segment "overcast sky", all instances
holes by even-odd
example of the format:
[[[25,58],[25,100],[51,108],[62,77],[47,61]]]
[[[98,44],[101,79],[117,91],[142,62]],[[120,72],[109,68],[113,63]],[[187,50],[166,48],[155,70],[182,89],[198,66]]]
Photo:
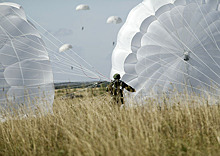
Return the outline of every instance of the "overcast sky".
[[[101,73],[108,77],[110,73],[111,67],[111,54],[114,48],[113,43],[117,41],[117,34],[123,24],[116,25],[110,24],[105,24],[108,17],[113,15],[120,16],[124,22],[126,19],[129,12],[133,8],[143,0],[8,0],[8,2],[13,2],[22,5],[29,19],[33,22],[32,19],[38,23],[50,33],[54,35],[56,38],[64,43],[68,43],[73,45],[73,50],[80,56],[97,69]],[[86,79],[78,76],[74,76],[74,71],[69,70],[70,74],[54,74],[54,78],[55,82],[62,81],[69,81],[90,80],[92,79],[86,78]],[[57,41],[53,38],[45,31],[34,23],[38,30],[51,40],[55,45],[52,44],[44,38],[44,40],[48,48],[54,51],[58,52],[58,49],[62,44]],[[75,9],[78,4],[88,4],[92,10],[86,11],[76,11]],[[75,57],[71,52],[67,52],[71,57]],[[85,28],[82,32],[82,25]],[[68,57],[65,54],[64,57]],[[66,73],[69,71],[64,71]]]

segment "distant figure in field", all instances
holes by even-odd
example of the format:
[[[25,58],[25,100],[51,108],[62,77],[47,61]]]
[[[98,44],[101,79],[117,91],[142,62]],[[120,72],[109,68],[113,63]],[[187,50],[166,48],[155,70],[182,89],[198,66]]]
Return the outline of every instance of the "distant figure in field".
[[[116,74],[113,76],[114,80],[106,87],[106,91],[110,93],[112,97],[113,102],[119,105],[120,106],[124,104],[123,90],[125,89],[130,92],[135,92],[135,89],[128,85],[124,82],[120,80],[120,74]]]

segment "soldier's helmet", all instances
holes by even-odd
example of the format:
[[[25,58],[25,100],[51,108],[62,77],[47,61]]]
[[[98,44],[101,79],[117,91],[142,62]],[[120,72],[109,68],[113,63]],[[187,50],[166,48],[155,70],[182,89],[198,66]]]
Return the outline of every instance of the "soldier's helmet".
[[[120,77],[121,79],[120,74],[116,73],[117,74],[114,74],[113,78],[116,79],[120,79]]]

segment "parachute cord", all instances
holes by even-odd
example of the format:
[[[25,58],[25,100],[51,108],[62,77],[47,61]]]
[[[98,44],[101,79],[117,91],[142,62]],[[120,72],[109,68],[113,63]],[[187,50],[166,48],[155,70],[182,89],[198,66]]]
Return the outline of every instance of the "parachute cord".
[[[194,53],[188,46],[184,44],[184,46],[186,46],[199,60],[208,68],[218,77],[220,78],[220,76],[215,72],[206,64],[199,58],[199,56]],[[197,68],[194,68],[205,76],[212,80],[212,79],[201,71],[196,69]],[[176,37],[172,35],[171,36],[175,38],[182,43],[184,43]],[[166,27],[165,26],[165,30],[169,33],[170,33]],[[157,17],[156,17],[161,24],[162,26],[162,24]],[[179,57],[178,54],[177,56]],[[216,83],[214,80],[213,81]]]
[[[105,78],[109,80],[111,80],[105,76],[98,71],[95,67],[90,64],[84,59],[80,56],[74,51],[71,49],[72,52],[82,60],[93,69],[94,69],[95,72]],[[65,44],[63,42],[58,39],[52,34],[43,27],[37,22],[29,16],[27,14],[27,17],[31,19],[33,21],[40,27],[49,34],[56,40],[62,44]],[[81,67],[81,64],[80,65]]]
[[[18,26],[15,26],[12,22],[13,27],[14,26],[22,33],[22,31],[18,28],[16,27]],[[73,61],[77,63],[78,64],[80,63],[76,62],[73,58]],[[90,70],[88,71],[92,72],[93,74],[95,73]],[[13,8],[11,9],[17,14],[14,10]],[[11,23],[10,19],[7,20]],[[53,42],[49,41],[55,45],[56,48],[56,46]],[[31,40],[31,41],[35,42],[32,40]],[[32,24],[31,26],[33,27]],[[38,42],[37,44],[39,44]],[[18,16],[19,16],[19,15],[18,14]],[[7,18],[7,17],[6,16],[6,18]],[[49,32],[48,31],[48,33],[49,33]],[[29,38],[29,40],[30,40],[30,39]],[[66,54],[66,53],[65,52],[65,54]],[[88,69],[87,68],[87,70],[88,70]]]
[[[62,43],[62,42],[55,38],[52,34],[46,30],[48,34],[49,33],[52,37],[53,36],[53,38],[54,38],[60,42]],[[82,65],[77,62],[70,56],[68,56],[72,58],[75,63],[80,65],[82,69]],[[45,29],[35,21],[30,17],[28,18],[30,18],[36,23],[38,24],[36,25],[38,25],[45,30]],[[55,47],[57,47],[53,42],[48,39]],[[78,54],[73,51],[77,56],[83,60]],[[19,28],[18,28],[13,24],[18,30],[22,33]],[[90,70],[89,71],[96,75],[95,73]],[[13,8],[11,9],[17,14],[14,10]],[[8,21],[10,22],[9,18]],[[86,62],[88,64],[85,60],[83,61]],[[32,24],[31,26],[33,27]],[[43,36],[44,36],[44,35],[43,34]],[[31,41],[32,41],[32,40],[31,39]],[[39,44],[39,43],[38,42],[38,44]],[[65,52],[65,54],[66,54],[66,53]],[[90,64],[90,66],[91,66],[91,65]],[[87,70],[88,70],[88,69],[87,68]]]
[[[86,74],[83,69],[81,65],[80,66],[83,72],[86,76],[87,77],[91,79],[96,79],[98,78],[91,77]],[[100,76],[99,75],[99,80],[101,80]]]

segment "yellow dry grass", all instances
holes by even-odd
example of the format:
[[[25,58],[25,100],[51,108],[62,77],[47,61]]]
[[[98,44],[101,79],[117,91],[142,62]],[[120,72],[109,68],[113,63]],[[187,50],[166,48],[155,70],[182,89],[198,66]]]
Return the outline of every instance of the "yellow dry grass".
[[[192,100],[182,99],[177,96],[168,101],[165,97],[161,100],[155,99],[147,99],[144,106],[131,107],[120,109],[116,106],[109,105],[110,97],[107,95],[92,96],[89,92],[84,92],[84,98],[68,99],[56,98],[54,104],[54,114],[38,118],[31,117],[20,120],[8,120],[4,123],[0,123],[0,155],[79,155],[108,155],[112,156],[119,155],[194,155],[219,155],[220,151],[220,104],[210,105],[206,99],[199,97]],[[158,107],[159,100],[164,102],[160,102],[161,107]],[[199,104],[195,101],[200,100]]]

